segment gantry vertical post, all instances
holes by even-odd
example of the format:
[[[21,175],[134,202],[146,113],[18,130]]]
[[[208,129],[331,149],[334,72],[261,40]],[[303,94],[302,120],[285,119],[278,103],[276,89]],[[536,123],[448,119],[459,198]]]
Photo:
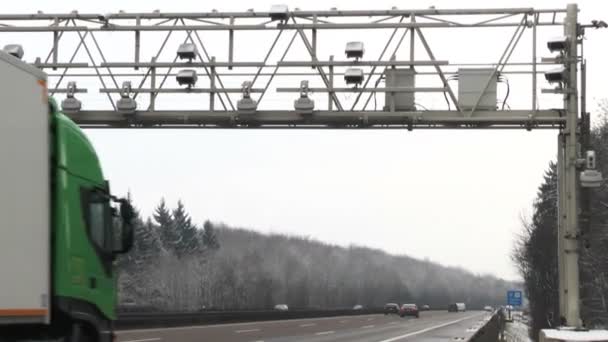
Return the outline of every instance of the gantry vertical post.
[[[568,74],[564,89],[566,124],[564,131],[565,138],[564,145],[564,158],[565,176],[564,183],[565,191],[564,198],[565,220],[564,235],[559,237],[563,243],[559,252],[564,261],[564,294],[565,300],[564,311],[561,316],[565,318],[568,326],[582,327],[580,316],[579,275],[579,250],[578,193],[578,183],[577,166],[579,139],[578,128],[578,92],[577,88],[578,40],[577,14],[578,8],[576,4],[568,4],[567,9],[567,14],[564,24],[564,32],[569,44],[565,52],[565,63],[568,69]]]

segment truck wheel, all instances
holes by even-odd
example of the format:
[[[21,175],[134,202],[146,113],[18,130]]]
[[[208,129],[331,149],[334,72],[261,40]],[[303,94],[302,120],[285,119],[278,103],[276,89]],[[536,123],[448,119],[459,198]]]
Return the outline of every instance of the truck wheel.
[[[79,323],[74,323],[70,332],[69,335],[64,338],[59,340],[61,342],[99,342],[99,340],[96,331],[87,324]]]

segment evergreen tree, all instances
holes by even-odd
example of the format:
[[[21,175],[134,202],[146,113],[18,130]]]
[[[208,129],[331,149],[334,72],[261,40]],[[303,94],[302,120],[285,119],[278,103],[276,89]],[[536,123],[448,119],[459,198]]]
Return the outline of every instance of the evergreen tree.
[[[184,206],[180,199],[177,204],[177,208],[173,209],[173,223],[175,231],[179,238],[176,243],[176,253],[179,258],[186,255],[191,255],[199,251],[199,242],[197,234],[197,228],[192,224],[190,216],[186,212]]]
[[[158,228],[154,224],[150,218],[148,217],[145,223],[141,224],[139,227],[139,233],[137,233],[135,238],[141,249],[146,260],[158,258],[160,256],[162,249],[162,244],[158,232]]]
[[[608,101],[604,101],[600,104],[595,127],[592,132],[591,139],[591,147],[596,153],[597,166],[604,176],[604,181],[601,187],[595,189],[583,188],[580,194],[581,201],[585,202],[585,196],[590,196],[586,199],[590,205],[590,216],[588,222],[581,211],[581,221],[580,225],[581,233],[580,253],[581,315],[584,323],[590,328],[605,328],[608,324],[608,252],[608,204],[608,193],[606,186],[606,176],[608,172]]]
[[[526,231],[520,238],[514,252],[513,257],[524,279],[526,292],[530,303],[530,313],[532,320],[531,336],[536,340],[539,330],[562,324],[559,316],[557,260],[557,172],[555,163],[551,163],[549,169],[545,174],[543,183],[539,188],[534,205],[534,210],[531,222],[525,224]]]
[[[128,254],[137,259],[137,264],[147,261],[154,258],[158,258],[161,251],[161,243],[157,231],[150,218],[147,218],[146,222],[144,223],[139,209],[133,206],[131,193],[127,193],[127,199],[132,205],[134,210],[134,217],[133,221],[134,227],[134,240],[132,249]]]
[[[153,215],[154,219],[159,226],[160,234],[161,241],[164,248],[169,251],[175,252],[177,248],[176,248],[180,238],[178,234],[175,229],[173,218],[169,209],[166,205],[165,199],[161,199],[161,201],[158,206],[157,206]]]
[[[220,245],[218,241],[217,237],[215,233],[215,229],[213,225],[210,221],[206,220],[203,226],[203,235],[202,237],[204,246],[207,248],[212,249],[219,249]]]

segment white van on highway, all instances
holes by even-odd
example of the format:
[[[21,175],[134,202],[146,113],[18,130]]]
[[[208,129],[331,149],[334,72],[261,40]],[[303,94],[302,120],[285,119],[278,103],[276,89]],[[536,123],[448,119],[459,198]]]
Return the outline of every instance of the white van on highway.
[[[452,303],[454,304],[449,304],[448,308],[448,312],[465,312],[466,310],[466,305],[463,303]]]

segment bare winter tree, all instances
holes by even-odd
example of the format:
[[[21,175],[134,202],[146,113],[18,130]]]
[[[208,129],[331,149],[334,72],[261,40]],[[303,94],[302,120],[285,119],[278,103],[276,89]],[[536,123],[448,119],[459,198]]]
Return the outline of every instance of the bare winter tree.
[[[558,315],[557,252],[557,198],[555,165],[551,164],[543,182],[540,187],[534,207],[534,213],[531,221],[524,221],[524,233],[519,238],[514,248],[513,259],[525,281],[525,286],[529,300],[532,318],[531,337],[536,338],[540,329],[561,323]],[[608,326],[608,193],[605,181],[599,188],[593,190],[581,189],[581,203],[589,203],[589,209],[583,207],[583,216],[581,214],[579,247],[580,255],[580,271],[581,315],[585,325],[594,328]],[[605,102],[599,106],[598,114],[599,120],[591,131],[589,148],[596,151],[598,168],[604,175],[608,175],[608,104]]]

